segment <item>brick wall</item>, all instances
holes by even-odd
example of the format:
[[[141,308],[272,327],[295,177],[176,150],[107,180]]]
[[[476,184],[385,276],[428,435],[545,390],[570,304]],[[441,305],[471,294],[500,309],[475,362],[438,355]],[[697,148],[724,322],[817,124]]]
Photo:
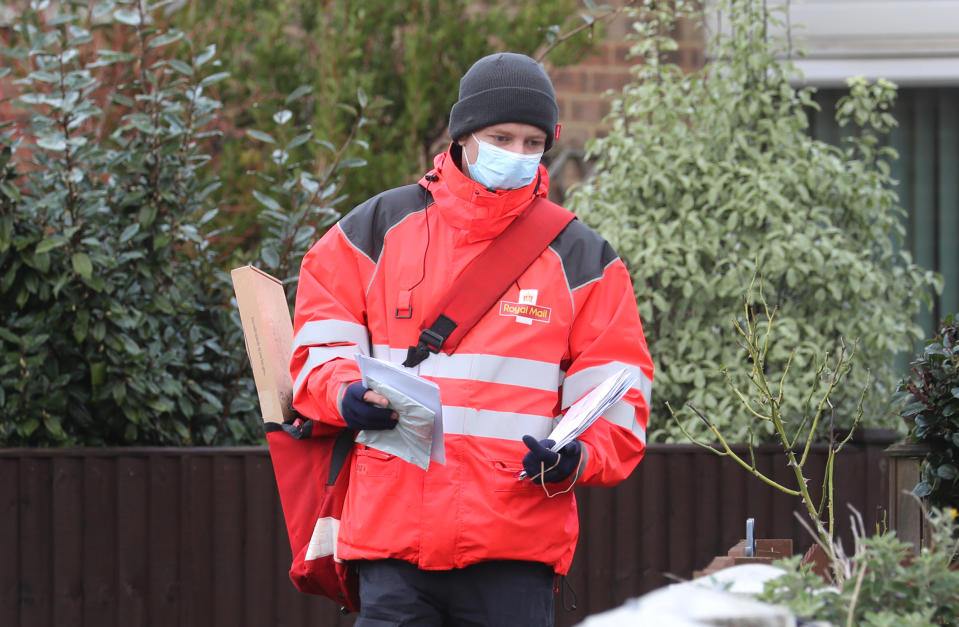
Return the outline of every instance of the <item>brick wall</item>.
[[[606,129],[602,121],[609,111],[611,96],[606,93],[610,90],[617,92],[631,80],[630,67],[637,62],[629,57],[631,41],[627,37],[632,31],[632,19],[622,15],[618,15],[607,24],[607,34],[595,53],[577,65],[549,69],[557,94],[562,132],[557,148],[581,148],[587,140],[605,133]],[[687,71],[698,69],[705,62],[703,37],[699,29],[686,21],[679,25],[675,34],[681,46],[671,61],[677,61]]]
[[[564,202],[568,188],[588,175],[591,166],[583,161],[584,147],[588,140],[604,135],[608,130],[603,121],[610,109],[610,102],[631,79],[630,68],[638,62],[629,56],[633,19],[620,14],[607,23],[606,35],[597,48],[596,52],[578,64],[559,68],[548,68],[556,91],[560,112],[559,121],[562,126],[561,137],[546,159],[551,175],[550,198],[556,202]],[[678,25],[674,36],[679,43],[679,49],[671,54],[670,61],[677,63],[687,72],[701,68],[705,62],[705,45],[702,31],[694,24],[684,21]]]
[[[609,111],[612,95],[608,92],[617,92],[631,80],[630,67],[637,62],[629,57],[632,18],[620,14],[606,23],[606,34],[594,54],[575,65],[559,68],[548,68],[556,90],[560,111],[561,137],[548,157],[554,160],[563,155],[564,165],[556,170],[553,189],[556,193],[556,200],[562,201],[565,189],[571,184],[583,178],[587,172],[581,160],[582,150],[588,139],[605,134],[606,130],[603,120]],[[705,60],[703,34],[691,23],[680,24],[675,35],[680,44],[672,59],[688,71],[700,68]],[[0,120],[24,116],[23,112],[13,108],[3,100],[13,94],[8,79],[0,79]]]
[[[12,83],[13,78],[11,74],[4,77],[0,77],[0,122],[4,122],[15,118],[15,116],[21,116],[22,113],[14,109],[8,100],[15,94]],[[12,9],[5,6],[0,6],[0,45],[4,46],[8,45],[8,38],[11,33],[10,26],[12,19]],[[6,66],[7,60],[2,63]]]

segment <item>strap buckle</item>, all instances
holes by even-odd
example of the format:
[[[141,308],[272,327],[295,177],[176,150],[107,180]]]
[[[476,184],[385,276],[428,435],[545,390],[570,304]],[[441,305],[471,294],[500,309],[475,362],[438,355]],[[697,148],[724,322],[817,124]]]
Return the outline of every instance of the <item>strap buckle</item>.
[[[446,337],[430,328],[422,330],[417,346],[409,346],[407,357],[403,364],[405,367],[414,367],[426,359],[429,353],[438,353],[446,339]]]
[[[446,338],[430,328],[422,330],[419,340],[419,344],[433,353],[439,353]]]

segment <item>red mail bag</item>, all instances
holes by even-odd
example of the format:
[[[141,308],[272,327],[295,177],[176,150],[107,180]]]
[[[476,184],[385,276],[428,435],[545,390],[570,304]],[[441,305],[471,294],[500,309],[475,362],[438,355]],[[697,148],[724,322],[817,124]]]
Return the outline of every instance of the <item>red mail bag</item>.
[[[359,611],[358,577],[353,566],[336,558],[336,543],[340,520],[349,480],[353,443],[355,432],[345,429],[331,435],[325,434],[327,427],[299,418],[291,423],[265,423],[266,435],[293,557],[289,575],[294,586],[301,592],[325,596],[339,603],[344,611]]]

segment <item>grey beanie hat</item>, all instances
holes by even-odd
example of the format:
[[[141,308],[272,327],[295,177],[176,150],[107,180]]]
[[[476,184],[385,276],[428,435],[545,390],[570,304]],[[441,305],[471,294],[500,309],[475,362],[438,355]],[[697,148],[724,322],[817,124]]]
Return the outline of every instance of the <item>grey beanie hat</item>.
[[[477,60],[460,80],[459,98],[450,111],[449,134],[454,140],[486,127],[500,123],[526,123],[541,129],[546,133],[546,151],[552,147],[558,118],[558,109],[554,90],[548,75],[535,60],[523,54],[509,53],[495,53]]]

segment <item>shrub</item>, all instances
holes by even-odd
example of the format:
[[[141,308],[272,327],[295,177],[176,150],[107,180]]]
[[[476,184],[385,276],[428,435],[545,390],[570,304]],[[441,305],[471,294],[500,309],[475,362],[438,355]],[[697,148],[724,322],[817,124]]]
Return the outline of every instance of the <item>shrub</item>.
[[[796,556],[774,563],[788,571],[785,575],[768,582],[759,599],[789,607],[799,619],[820,621],[830,625],[860,625],[891,627],[941,625],[955,625],[959,617],[959,571],[950,567],[957,553],[955,509],[934,509],[926,515],[933,533],[932,542],[914,554],[909,544],[896,537],[895,532],[887,531],[867,537],[860,520],[853,518],[856,527],[855,544],[851,556],[838,555],[834,564],[844,573],[840,582],[827,582],[807,566],[801,566],[801,556]]]
[[[897,382],[894,355],[922,335],[913,318],[940,279],[916,265],[901,247],[903,213],[891,185],[889,162],[896,154],[881,141],[895,121],[888,112],[896,87],[884,80],[872,85],[856,78],[837,108],[838,123],[858,128],[840,147],[812,139],[806,131],[813,89],[793,87],[794,67],[782,57],[786,45],[767,33],[779,17],[758,0],[729,0],[717,3],[724,27],[713,43],[714,62],[690,75],[665,59],[679,46],[670,34],[679,19],[698,20],[698,8],[677,1],[677,11],[650,1],[636,26],[634,81],[615,97],[608,121],[612,132],[587,147],[596,164],[595,175],[572,192],[569,207],[605,235],[630,267],[649,345],[657,367],[654,398],[680,408],[688,399],[711,418],[731,441],[745,441],[749,430],[736,398],[722,393],[725,372],[748,358],[727,323],[740,310],[741,290],[755,272],[761,276],[761,292],[775,309],[782,342],[767,354],[768,378],[778,380],[792,359],[782,415],[796,424],[804,414],[803,395],[792,392],[813,388],[818,347],[839,345],[840,337],[857,346],[857,366],[833,397],[839,425],[851,423],[859,395],[869,383],[864,412],[868,426],[895,425],[888,399]],[[668,421],[652,421],[650,441],[681,439],[678,426]],[[684,426],[700,438],[711,435],[687,409],[680,413]]]
[[[198,47],[183,32],[164,26],[168,2],[149,5],[131,1],[25,13],[2,56],[10,62],[0,73],[15,78],[18,94],[13,100],[27,115],[0,128],[0,445],[234,444],[262,442],[260,419],[229,275],[214,247],[232,227],[213,228],[218,209],[214,193],[222,182],[206,150],[219,134],[214,128],[222,105],[209,91],[229,76],[220,68],[215,45]],[[266,210],[259,216],[266,225],[251,252],[229,258],[256,265],[290,282],[302,256],[321,231],[335,220],[346,172],[365,163],[347,154],[354,149],[356,130],[379,104],[358,93],[356,126],[338,147],[291,119],[317,104],[308,85],[271,99],[274,110],[268,126],[244,132],[270,148],[268,161],[251,178],[250,190]],[[319,146],[333,155],[327,160],[311,157]]]
[[[167,3],[106,2],[93,5],[62,3],[58,8],[24,14],[3,57],[19,91],[13,102],[28,113],[24,120],[4,125],[0,146],[0,445],[208,444],[252,441],[260,432],[252,386],[243,377],[242,349],[222,343],[235,327],[223,288],[215,284],[209,224],[217,212],[209,197],[220,183],[206,166],[209,158],[200,148],[220,103],[207,95],[211,86],[226,76],[214,70],[215,47],[197,48],[179,31],[157,27],[153,11]],[[97,42],[107,37],[131,44],[129,49],[113,50]]]
[[[225,204],[222,218],[243,227],[229,242],[250,251],[258,239],[255,217],[260,208],[250,195],[255,182],[244,173],[269,169],[274,145],[250,145],[241,129],[270,127],[272,116],[284,106],[273,94],[293,94],[299,88],[312,88],[313,98],[297,110],[291,123],[310,127],[315,135],[331,141],[331,147],[301,147],[297,153],[304,158],[328,159],[333,156],[332,145],[341,145],[355,132],[344,158],[364,158],[370,166],[353,172],[343,189],[348,207],[386,189],[415,181],[432,166],[433,152],[445,148],[448,113],[457,96],[459,77],[475,59],[499,49],[535,54],[586,20],[600,24],[612,11],[587,0],[583,11],[578,0],[542,0],[530,3],[490,2],[465,8],[461,0],[365,0],[361,2],[303,2],[287,0],[196,0],[170,19],[198,40],[216,44],[233,79],[217,86],[225,106],[219,125],[225,132],[215,157],[224,185],[215,194]],[[585,28],[548,51],[548,62],[560,66],[581,57],[592,45],[594,28]],[[354,100],[360,90],[379,106],[361,113]],[[365,116],[370,125],[355,126]]]
[[[959,316],[949,315],[940,323],[938,332],[927,341],[922,352],[911,365],[911,375],[901,381],[895,401],[908,400],[899,413],[909,424],[908,439],[913,442],[927,444],[930,448],[923,461],[921,478],[913,492],[918,496],[927,499],[931,505],[939,507],[959,507],[959,345]]]

